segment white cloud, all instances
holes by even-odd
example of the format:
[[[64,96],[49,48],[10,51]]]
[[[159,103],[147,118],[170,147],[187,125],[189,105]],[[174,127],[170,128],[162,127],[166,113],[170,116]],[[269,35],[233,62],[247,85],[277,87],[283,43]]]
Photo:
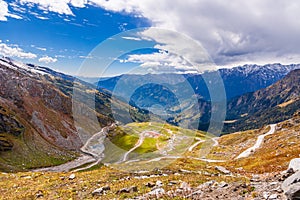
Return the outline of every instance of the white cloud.
[[[53,63],[57,62],[57,58],[53,58],[48,56],[45,56],[38,59],[39,62],[43,62],[47,64],[49,63]]]
[[[72,15],[74,15],[72,11],[70,6],[76,7],[79,8],[83,8],[89,5],[99,6],[107,10],[118,12],[132,12],[136,10],[137,10],[135,5],[138,1],[126,0],[119,1],[111,0],[113,1],[103,0],[50,0],[19,0],[20,4],[22,5],[26,5],[30,7],[34,6],[32,5],[37,5],[40,10],[46,11],[55,12],[59,14]],[[16,7],[15,4],[14,7]]]
[[[20,48],[16,45],[8,45],[4,43],[0,43],[0,55],[8,57],[12,57],[25,58],[32,59],[38,57],[34,54],[29,52],[24,52],[24,50]]]
[[[36,16],[36,18],[43,20],[48,20],[49,18],[41,16]]]
[[[26,5],[30,7],[34,6],[32,5],[37,5],[39,9],[48,12],[48,11],[53,12],[60,14],[70,15],[74,15],[70,7],[71,6],[79,8],[82,8],[86,6],[87,2],[87,0],[19,0],[20,4],[22,5]],[[46,19],[43,17],[38,17],[41,19]]]
[[[37,47],[35,48],[42,51],[46,51],[48,49],[41,47]]]
[[[182,56],[194,66],[202,67],[211,63],[211,60],[205,49],[195,40],[179,32],[167,30],[168,29],[155,28],[151,28],[139,33],[142,38],[155,41],[158,44],[153,47],[155,48],[165,50],[174,54]],[[208,70],[206,69],[200,69],[203,70]]]
[[[142,39],[137,37],[127,37],[125,36],[121,38],[128,40],[142,41]]]
[[[237,62],[243,62],[267,60],[265,62],[281,62],[287,57],[295,57],[294,55],[300,54],[300,42],[299,38],[300,32],[300,3],[296,0],[285,1],[259,0],[247,1],[233,0],[229,2],[217,0],[162,0],[158,2],[151,0],[123,0],[125,1],[113,0],[108,1],[102,0],[92,0],[91,2],[107,10],[115,11],[119,12],[123,11],[130,12],[140,15],[150,20],[154,26],[169,29],[183,33],[202,43],[216,63],[224,65]],[[299,56],[294,61],[299,60]]]
[[[150,54],[130,54],[126,60],[119,60],[120,63],[125,63],[129,62],[134,63],[139,63],[141,68],[138,68],[134,69],[134,73],[145,73],[180,73],[185,72],[187,71],[196,73],[197,71],[193,66],[184,59],[181,57],[171,53],[169,53],[165,51],[161,51]]]
[[[87,0],[71,0],[70,3],[72,6],[80,8],[86,7],[84,6],[87,4]]]
[[[10,17],[18,19],[22,19],[22,17],[18,16],[19,15],[12,14],[9,12],[8,5],[5,1],[1,0],[0,1],[0,21],[7,21],[7,17]]]
[[[79,56],[79,58],[84,59],[93,59],[93,57],[91,56]]]
[[[20,0],[21,5],[25,5],[25,4],[30,6],[30,5],[34,4],[38,5],[38,8],[42,10],[53,12],[55,12],[59,14],[73,15],[73,14],[68,4],[71,1],[67,0],[50,0],[52,1],[46,0]],[[77,5],[76,3],[75,5]]]
[[[294,55],[300,54],[300,42],[299,38],[300,32],[300,5],[298,0],[281,1],[265,0],[255,0],[247,1],[233,0],[229,2],[220,0],[160,0],[159,2],[152,0],[50,0],[18,0],[23,4],[31,5],[35,4],[45,12],[49,11],[67,15],[74,15],[70,6],[80,8],[90,5],[98,6],[109,11],[131,13],[136,16],[141,16],[150,20],[154,26],[169,29],[183,33],[200,42],[205,48],[217,64],[225,65],[237,62],[244,62],[266,60],[276,62],[280,62],[286,57],[295,57]],[[7,5],[4,1],[0,0],[1,6],[0,19],[5,20],[8,15]],[[156,40],[162,40],[162,36],[156,35]]]

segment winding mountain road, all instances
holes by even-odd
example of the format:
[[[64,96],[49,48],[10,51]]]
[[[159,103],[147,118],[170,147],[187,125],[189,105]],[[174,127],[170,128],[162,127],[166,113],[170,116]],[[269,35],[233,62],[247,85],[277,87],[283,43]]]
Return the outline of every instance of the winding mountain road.
[[[82,154],[82,155],[74,160],[71,161],[57,166],[42,168],[31,170],[34,172],[67,172],[77,167],[84,165],[88,163],[92,163],[96,161],[96,159],[89,155]]]
[[[137,142],[133,148],[132,148],[124,154],[122,160],[121,158],[120,162],[125,162],[127,159],[128,155],[136,149],[141,146],[144,141],[145,135],[144,137],[144,133],[141,133],[139,140]]]
[[[213,146],[214,147],[219,145],[218,139],[219,141],[219,137],[213,137],[215,138],[211,138],[214,143]]]
[[[71,161],[58,166],[49,167],[32,170],[35,172],[41,171],[60,172],[64,172],[73,170],[74,172],[83,170],[88,169],[100,163],[104,156],[103,151],[105,150],[104,141],[110,129],[116,125],[112,123],[112,125],[102,128],[101,131],[95,134],[90,138],[87,141],[80,150],[82,152],[81,156]],[[256,143],[251,147],[247,149],[235,158],[236,159],[244,158],[250,156],[254,151],[260,147],[263,142],[265,137],[274,133],[276,129],[276,124],[270,125],[270,130],[266,133],[262,135],[258,136]],[[158,157],[145,162],[155,162],[159,161],[163,159],[173,159],[186,158],[208,162],[227,162],[224,160],[215,160],[202,158],[198,158],[189,156],[188,157],[182,156],[172,156],[164,155],[166,156]],[[145,138],[145,134],[141,132],[140,137],[135,146],[125,153],[119,162],[137,162],[141,160],[128,160],[128,155],[142,145]],[[204,141],[200,138],[196,138],[197,142],[192,145],[188,148],[188,151],[193,151],[193,149]],[[213,146],[219,146],[218,138],[210,138],[214,142]],[[78,168],[83,165],[87,165],[86,167]]]
[[[103,143],[110,129],[111,129],[116,125],[114,124],[109,125],[111,126],[107,126],[101,129],[101,131],[96,133],[90,138],[87,141],[80,150],[82,151],[82,155],[77,158],[76,159],[58,166],[49,167],[32,170],[32,171],[37,172],[45,171],[52,172],[67,172],[84,165],[89,164],[91,164],[86,167],[82,168],[80,168],[73,171],[79,171],[87,169],[93,166],[98,164],[103,158],[103,151],[105,150],[104,143]]]
[[[250,156],[254,151],[260,147],[264,140],[265,136],[267,136],[273,134],[274,134],[274,133],[276,129],[276,125],[278,124],[274,124],[270,125],[270,130],[266,133],[262,135],[258,136],[256,143],[251,147],[247,149],[235,158],[236,159],[245,158]]]
[[[188,150],[189,152],[193,151],[194,148],[199,145],[199,144],[204,142],[205,141],[200,138],[194,138],[197,140],[199,140],[191,146],[190,146]]]

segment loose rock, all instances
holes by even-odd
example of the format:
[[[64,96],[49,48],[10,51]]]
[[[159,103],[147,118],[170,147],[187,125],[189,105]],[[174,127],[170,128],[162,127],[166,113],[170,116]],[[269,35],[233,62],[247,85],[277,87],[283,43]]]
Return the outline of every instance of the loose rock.
[[[120,189],[122,190],[117,191],[117,193],[116,194],[129,193],[137,192],[138,190],[136,186],[131,186],[133,187],[125,188]]]
[[[103,192],[110,190],[110,186],[105,186],[100,188],[99,188],[93,191],[92,194],[93,196],[97,195],[101,195],[105,193]]]
[[[162,187],[163,185],[163,183],[162,182],[158,180],[156,183],[156,187]]]
[[[300,183],[295,183],[297,184],[294,184],[289,187],[288,188],[286,192],[285,193],[286,197],[290,200],[293,200],[300,199]]]
[[[221,166],[216,166],[215,169],[224,174],[228,174],[227,175],[231,174],[231,172],[225,168]]]
[[[294,158],[296,159],[292,159],[289,164],[288,169],[293,169],[294,173],[295,172],[300,170],[300,158]]]
[[[185,182],[182,182],[179,188],[183,190],[190,190],[191,188],[189,184]]]
[[[72,180],[76,178],[75,174],[72,174],[69,176],[69,180]]]
[[[148,193],[148,195],[153,196],[153,195],[156,196],[160,196],[164,194],[165,194],[165,190],[162,188],[157,188]]]
[[[148,182],[146,185],[146,186],[151,188],[155,186],[156,184],[153,182]]]

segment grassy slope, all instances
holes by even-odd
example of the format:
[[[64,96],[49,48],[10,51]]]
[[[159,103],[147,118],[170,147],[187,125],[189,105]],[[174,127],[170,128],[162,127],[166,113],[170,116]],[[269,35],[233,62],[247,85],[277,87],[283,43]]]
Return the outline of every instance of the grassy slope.
[[[214,168],[216,164],[204,162],[187,158],[183,158],[174,161],[170,164],[162,168],[162,172],[152,172],[149,174],[166,173],[169,175],[155,178],[143,179],[136,179],[132,177],[139,175],[124,172],[103,166],[97,167],[90,171],[76,173],[76,177],[73,181],[68,179],[70,173],[32,173],[0,174],[0,191],[2,195],[2,199],[8,198],[9,199],[30,199],[35,198],[35,194],[39,192],[43,194],[45,199],[90,199],[97,198],[92,196],[91,193],[94,189],[107,185],[111,186],[111,191],[108,191],[107,195],[98,197],[98,199],[127,198],[131,198],[150,191],[151,189],[146,187],[145,183],[152,181],[161,180],[164,184],[164,188],[168,189],[173,186],[168,186],[167,183],[172,180],[177,180],[185,181],[195,186],[212,179],[218,181],[223,181],[230,182],[234,181],[247,182],[247,178],[243,176],[234,177],[226,176],[212,176],[205,173],[212,174],[218,173]],[[219,140],[220,145],[213,148],[208,157],[215,159],[227,159],[231,161],[224,163],[219,163],[216,165],[222,165],[234,172],[240,173],[250,177],[252,173],[258,173],[278,171],[285,169],[292,158],[299,156],[300,150],[298,142],[300,129],[300,117],[296,116],[291,120],[286,121],[279,124],[276,133],[265,138],[262,148],[258,149],[253,155],[247,158],[236,161],[232,161],[237,155],[254,144],[258,135],[266,133],[269,129],[268,127],[257,130],[236,133],[229,135],[222,136]],[[116,191],[122,188],[133,186],[138,186],[138,192],[128,194],[116,195]],[[126,127],[136,127],[141,131],[146,127],[145,124],[131,124]],[[190,155],[196,157],[201,149],[199,145]],[[181,169],[193,171],[192,172],[179,175],[175,175]],[[201,133],[197,133],[198,136],[205,138]],[[126,136],[123,140],[127,141]],[[240,167],[244,169],[237,169]],[[127,179],[128,176],[132,178]]]
[[[197,186],[202,183],[212,179],[217,180],[224,180],[228,182],[237,181],[245,181],[245,178],[237,178],[221,176],[219,177],[212,177],[197,173],[186,174],[178,176],[172,173],[165,177],[164,176],[150,179],[138,179],[132,178],[127,180],[121,180],[129,176],[133,177],[133,174],[118,171],[105,167],[91,171],[76,173],[76,177],[73,181],[68,179],[71,173],[30,173],[4,174],[0,174],[0,192],[1,194],[0,199],[35,199],[37,192],[43,193],[45,199],[108,199],[119,198],[119,199],[130,198],[140,195],[152,190],[144,185],[150,181],[154,182],[158,180],[163,181],[165,189],[169,189],[172,186],[167,186],[168,181],[184,181],[188,182],[193,186]],[[98,197],[94,197],[91,195],[92,191],[108,184],[111,188],[107,195]],[[137,186],[139,191],[134,193],[117,195],[116,192],[122,188],[133,186]],[[180,160],[173,167],[179,167],[185,165],[184,160]],[[201,165],[199,162],[197,166],[200,171],[206,167],[203,163]],[[208,171],[214,173],[213,167],[211,167],[205,171]]]
[[[3,106],[2,114],[8,117],[12,117],[19,122],[23,127],[22,134],[18,135],[13,135],[13,132],[7,133],[0,133],[1,138],[7,140],[14,145],[11,151],[4,151],[0,152],[0,171],[21,171],[29,169],[47,166],[58,165],[73,159],[76,155],[74,152],[72,153],[58,148],[49,143],[40,136],[37,132],[26,120],[21,117],[17,115],[11,110]]]
[[[133,123],[118,127],[113,131],[109,132],[109,140],[106,145],[107,147],[104,153],[105,155],[109,155],[108,158],[104,158],[104,162],[115,161],[119,160],[123,156],[125,152],[131,149],[135,146],[139,139],[139,134],[145,131],[153,131],[162,135],[157,138],[153,138],[145,137],[144,142],[130,154],[129,153],[129,158],[133,158],[141,155],[155,157],[157,151],[161,148],[165,147],[172,134],[179,135],[185,135],[190,138],[192,138],[195,136],[204,138],[205,134],[202,132],[185,129],[167,124],[163,124],[152,122],[145,122],[143,123]],[[184,148],[188,145],[183,141],[181,147],[179,144],[177,151],[179,152],[183,150],[179,148]],[[188,142],[190,140],[185,140]],[[149,154],[154,153],[151,155]],[[176,151],[173,152],[176,153]],[[148,154],[149,155],[143,155]]]
[[[254,153],[247,158],[237,160],[233,160],[235,157],[248,148],[254,145],[258,136],[265,133],[269,130],[269,127],[265,127],[259,130],[254,130],[226,135],[220,138],[218,147],[213,148],[209,156],[210,158],[232,160],[224,164],[236,172],[236,168],[243,168],[246,172],[259,173],[281,171],[286,169],[291,159],[299,157],[300,153],[300,146],[299,142],[300,136],[300,117],[298,113],[292,119],[279,123],[275,133],[266,137],[265,138],[261,148],[257,149]]]

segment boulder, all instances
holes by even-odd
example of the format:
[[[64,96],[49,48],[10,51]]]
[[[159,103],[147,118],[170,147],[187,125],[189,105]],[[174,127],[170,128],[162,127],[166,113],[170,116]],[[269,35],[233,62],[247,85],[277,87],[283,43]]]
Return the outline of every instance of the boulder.
[[[156,182],[156,187],[162,187],[163,185],[163,183],[159,180],[157,181]]]
[[[273,194],[269,196],[268,199],[269,200],[277,200],[278,199],[278,195],[277,194]]]
[[[295,172],[300,170],[300,158],[297,158],[293,159],[290,161],[288,169],[293,169],[294,172],[295,170]]]
[[[223,181],[217,185],[221,188],[227,187],[228,185],[228,183],[227,183]]]
[[[185,182],[182,182],[179,188],[183,190],[190,190],[191,188],[189,184]]]
[[[288,188],[286,192],[285,193],[286,196],[288,200],[299,200],[300,198],[300,183],[295,183],[297,184],[294,184],[289,187]]]
[[[75,174],[72,174],[69,176],[69,180],[72,180],[76,178]]]
[[[145,184],[146,187],[150,187],[151,188],[155,186],[156,184],[153,182],[149,182]]]
[[[296,171],[295,173],[287,177],[282,184],[281,187],[284,192],[286,196],[289,200],[294,200],[298,199],[300,200],[300,166],[300,162],[299,158],[298,158],[291,160],[288,171],[286,172],[292,172]]]
[[[120,190],[116,192],[116,194],[129,193],[137,192],[138,190],[136,186],[134,186],[127,188],[123,188]]]
[[[165,190],[162,188],[157,188],[148,193],[148,195],[153,196],[160,196],[165,194]]]
[[[104,192],[105,191],[101,188],[97,188],[99,189],[94,190],[92,193],[93,196],[100,195],[102,195]]]
[[[93,196],[97,195],[101,195],[106,191],[110,190],[110,186],[106,186],[99,188],[93,191],[92,194]]]
[[[231,172],[225,168],[221,166],[216,166],[215,169],[222,173],[227,175],[231,174]]]

